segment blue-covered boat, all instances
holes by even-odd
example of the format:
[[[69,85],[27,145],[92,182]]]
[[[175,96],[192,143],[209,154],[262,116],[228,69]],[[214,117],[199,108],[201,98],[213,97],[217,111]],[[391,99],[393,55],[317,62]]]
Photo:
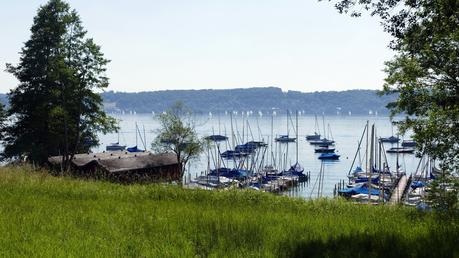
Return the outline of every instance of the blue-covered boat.
[[[394,136],[389,136],[391,137],[382,137],[378,140],[381,142],[386,143],[396,143],[400,141],[400,139],[399,138]]]
[[[350,197],[357,194],[364,194],[368,195],[368,194],[376,196],[379,196],[381,192],[380,191],[379,189],[371,187],[371,192],[367,183],[362,185],[357,187],[347,188],[342,189],[338,191],[338,194],[345,197]],[[384,191],[383,193],[385,199],[386,198],[387,200],[387,195]]]
[[[245,143],[247,144],[237,145],[236,144],[235,151],[243,153],[254,153],[258,146],[254,143]]]
[[[245,179],[249,177],[251,173],[250,172],[249,170],[238,169],[232,168],[218,168],[220,169],[215,169],[210,171],[209,175],[216,176],[220,176],[233,179]]]
[[[127,151],[132,153],[139,152],[144,152],[145,150],[140,149],[136,146],[132,147],[127,148]]]
[[[282,172],[282,176],[296,176],[299,178],[299,182],[303,182],[307,181],[307,176],[308,175],[304,174],[304,169],[298,162],[296,163],[289,168],[291,169]]]
[[[412,140],[403,140],[401,144],[402,147],[414,147],[416,146],[416,142]]]
[[[318,159],[323,160],[338,160],[340,156],[341,155],[339,155],[335,153],[322,153],[318,158]]]
[[[317,148],[315,148],[315,153],[333,153],[335,152],[335,148],[330,148],[327,146],[321,146]]]

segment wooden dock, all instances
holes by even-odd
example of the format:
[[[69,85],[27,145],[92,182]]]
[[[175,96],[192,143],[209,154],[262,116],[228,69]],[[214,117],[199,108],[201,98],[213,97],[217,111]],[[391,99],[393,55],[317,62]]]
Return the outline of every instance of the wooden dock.
[[[408,183],[408,178],[406,175],[402,175],[397,185],[393,191],[390,199],[389,204],[397,204],[401,202],[401,201],[407,185]]]

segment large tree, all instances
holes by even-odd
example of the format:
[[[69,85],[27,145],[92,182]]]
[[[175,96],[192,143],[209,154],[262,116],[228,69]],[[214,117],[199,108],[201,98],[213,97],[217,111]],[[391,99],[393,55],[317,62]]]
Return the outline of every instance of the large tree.
[[[159,114],[157,118],[160,123],[160,127],[157,131],[158,134],[152,144],[153,150],[159,153],[168,152],[175,154],[180,165],[181,178],[183,176],[188,162],[193,159],[198,158],[203,149],[203,141],[198,136],[196,132],[194,122],[191,116],[191,112],[180,102],[177,102],[170,108],[166,112]]]
[[[107,87],[108,79],[105,75],[106,65],[109,61],[105,59],[98,46],[90,38],[86,38],[86,32],[76,11],[71,9],[66,2],[59,0],[51,0],[46,4],[40,7],[31,27],[31,37],[25,44],[20,53],[20,63],[15,66],[7,63],[7,71],[13,74],[19,81],[19,85],[8,94],[10,107],[7,113],[11,119],[11,124],[5,128],[5,149],[2,157],[8,159],[26,156],[32,162],[39,164],[44,164],[50,155],[63,155],[63,169],[68,169],[72,158],[75,153],[88,151],[93,146],[98,145],[97,132],[105,133],[116,130],[116,124],[114,119],[106,115],[102,106],[102,98],[97,92]]]
[[[393,115],[402,114],[406,117],[399,124],[402,132],[412,129],[420,153],[425,153],[440,161],[443,171],[453,171],[459,169],[459,0],[336,0],[336,6],[340,12],[350,13],[354,16],[360,16],[362,10],[367,10],[373,15],[381,18],[384,29],[394,37],[389,46],[396,52],[394,59],[386,63],[386,71],[387,75],[383,93],[388,94],[399,93],[398,99],[389,105]]]

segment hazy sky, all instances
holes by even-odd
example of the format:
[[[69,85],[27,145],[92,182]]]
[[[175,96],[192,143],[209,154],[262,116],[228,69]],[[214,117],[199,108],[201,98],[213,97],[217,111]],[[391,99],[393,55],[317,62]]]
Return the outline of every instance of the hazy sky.
[[[384,75],[384,61],[390,59],[392,54],[387,48],[390,38],[382,29],[376,17],[353,18],[338,14],[331,3],[312,0],[134,0],[127,1],[101,0],[70,0],[70,5],[77,10],[89,35],[102,47],[102,51],[111,61],[107,74],[110,79],[110,90],[121,91],[144,91],[170,89],[232,88],[247,87],[277,86],[285,90],[312,91],[358,89],[378,89],[382,86]],[[35,0],[2,1],[0,5],[0,92],[6,92],[17,85],[15,77],[3,71],[5,63],[17,63],[19,58],[18,52],[30,35],[30,28],[38,7],[46,2]]]

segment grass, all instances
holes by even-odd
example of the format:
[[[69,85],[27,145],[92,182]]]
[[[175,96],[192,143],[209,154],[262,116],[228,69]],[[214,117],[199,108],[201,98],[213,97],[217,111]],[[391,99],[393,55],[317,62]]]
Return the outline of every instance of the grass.
[[[413,209],[400,207],[355,205],[339,200],[306,201],[250,191],[228,191],[212,192],[201,190],[187,190],[172,186],[156,185],[123,185],[50,176],[46,172],[34,171],[27,167],[9,167],[0,169],[0,257],[22,256],[27,257],[183,257],[383,257],[459,257],[459,226],[455,220],[444,221],[429,213],[421,213]]]

